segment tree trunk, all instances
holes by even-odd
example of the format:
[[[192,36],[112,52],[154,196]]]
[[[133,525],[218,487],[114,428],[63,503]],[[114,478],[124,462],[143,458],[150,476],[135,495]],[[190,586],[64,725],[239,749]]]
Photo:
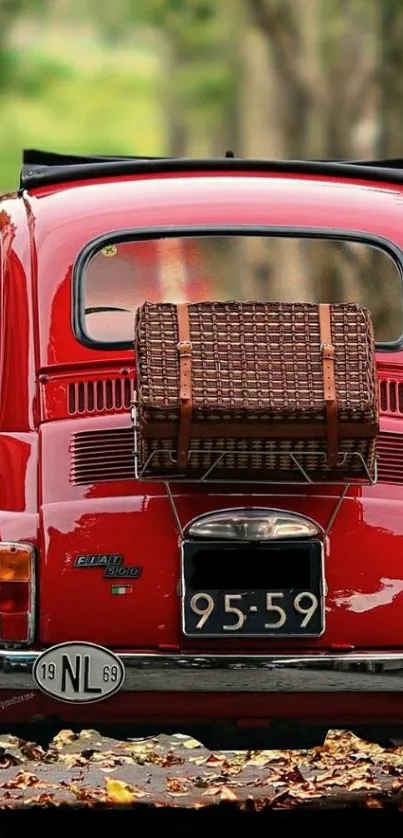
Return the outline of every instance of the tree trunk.
[[[403,10],[400,0],[383,0],[379,5],[379,27],[381,51],[380,70],[380,90],[381,130],[378,151],[380,157],[388,158],[396,158],[403,157],[403,92]]]

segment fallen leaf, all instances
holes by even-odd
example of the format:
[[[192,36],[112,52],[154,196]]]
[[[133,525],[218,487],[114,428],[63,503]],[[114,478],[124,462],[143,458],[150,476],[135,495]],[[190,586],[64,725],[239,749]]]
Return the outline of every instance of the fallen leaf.
[[[238,800],[237,796],[233,790],[226,786],[222,786],[219,796],[221,800],[234,801]]]
[[[45,752],[42,747],[32,742],[22,742],[20,746],[21,753],[29,760],[43,761],[45,756]]]
[[[289,783],[296,782],[304,782],[304,778],[298,766],[295,766],[292,770],[288,771],[288,770],[284,771],[281,775],[281,779]]]
[[[25,803],[33,803],[38,804],[43,806],[50,805],[54,805],[55,803],[54,794],[50,793],[42,793],[32,798],[28,798]]]
[[[345,787],[346,783],[345,778],[338,777],[338,778],[329,779],[324,782],[323,785],[324,789],[330,788],[334,786]],[[320,780],[320,785],[322,785],[322,780]]]
[[[381,785],[363,780],[354,780],[353,782],[348,784],[348,788],[350,791],[357,790],[374,790],[381,791]]]
[[[286,752],[282,751],[274,750],[270,751],[264,750],[259,752],[251,752],[251,757],[247,761],[248,765],[264,766],[269,763],[276,762],[283,762],[288,761],[289,758]]]
[[[221,771],[222,770],[231,767],[226,754],[222,754],[212,753],[207,759],[205,764],[208,766],[213,765],[219,765]]]
[[[204,793],[203,791],[203,796],[216,796],[220,794],[222,787],[223,786],[210,786]]]
[[[269,806],[271,807],[279,801],[284,800],[288,795],[288,791],[287,789],[278,793],[272,798],[271,798],[269,802]]]
[[[301,789],[289,790],[289,796],[299,800],[312,799],[317,799],[322,798],[325,796],[323,792],[315,788],[309,788],[307,789]]]
[[[203,792],[203,796],[211,796],[218,797],[222,800],[229,800],[233,801],[238,800],[237,796],[234,791],[227,786],[222,785],[220,786],[212,786]]]
[[[32,786],[37,786],[46,787],[47,784],[39,781],[38,777],[31,773],[25,771],[20,771],[13,779],[0,783],[0,788],[7,788],[11,789],[16,788],[28,788]]]
[[[135,794],[133,788],[126,783],[121,781],[107,778],[105,784],[108,802],[125,804],[134,803],[138,795]]]
[[[24,761],[11,754],[6,754],[0,755],[0,769],[7,769],[13,766],[19,765]]]
[[[83,767],[88,765],[88,760],[87,760],[79,754],[65,754],[67,755],[62,755],[60,761],[68,768],[79,767]]]
[[[52,741],[52,745],[53,745],[57,748],[66,744],[70,743],[78,738],[78,734],[73,732],[72,730],[62,730],[54,737]]]
[[[403,780],[394,780],[392,784],[392,791],[395,792],[401,791],[403,788]]]
[[[178,778],[168,777],[166,783],[167,791],[171,793],[184,794],[188,793],[189,789],[189,783],[190,781],[186,778]]]
[[[190,739],[187,739],[181,743],[186,749],[193,749],[203,747],[201,743],[194,739],[192,738],[188,738]]]

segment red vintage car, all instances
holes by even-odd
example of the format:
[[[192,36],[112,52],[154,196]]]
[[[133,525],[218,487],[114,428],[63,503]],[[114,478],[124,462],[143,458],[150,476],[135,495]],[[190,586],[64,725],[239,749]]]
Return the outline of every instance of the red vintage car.
[[[1,524],[0,565],[0,724],[100,725],[126,723],[134,730],[198,732],[207,744],[219,741],[284,745],[319,742],[330,727],[347,727],[385,741],[403,726],[403,164],[398,161],[324,162],[267,162],[224,157],[218,160],[77,157],[25,151],[19,190],[0,199],[0,386]],[[302,467],[293,480],[221,482],[210,470],[197,481],[148,480],[137,459],[133,332],[135,310],[144,301],[212,300],[357,301],[370,308],[376,338],[380,417],[376,478],[316,484]]]

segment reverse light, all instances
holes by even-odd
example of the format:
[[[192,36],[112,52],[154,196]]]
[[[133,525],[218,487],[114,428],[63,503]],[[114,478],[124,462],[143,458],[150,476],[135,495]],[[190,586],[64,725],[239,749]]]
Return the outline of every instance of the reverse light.
[[[28,544],[16,542],[0,542],[0,642],[23,644],[32,641],[33,621],[34,577],[34,548]]]
[[[241,508],[243,509],[231,509],[203,515],[191,522],[185,530],[186,535],[195,538],[259,541],[309,537],[317,536],[320,528],[311,520],[299,515],[285,511],[277,510]]]

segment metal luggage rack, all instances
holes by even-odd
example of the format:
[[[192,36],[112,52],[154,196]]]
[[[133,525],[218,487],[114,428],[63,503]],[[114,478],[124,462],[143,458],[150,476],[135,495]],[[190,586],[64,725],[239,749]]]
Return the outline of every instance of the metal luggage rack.
[[[301,476],[300,480],[282,479],[247,479],[223,477],[214,477],[214,471],[228,452],[219,450],[216,459],[210,467],[201,475],[190,477],[186,475],[174,474],[166,475],[150,474],[146,471],[154,457],[162,453],[169,454],[172,464],[176,463],[176,449],[170,450],[166,448],[154,450],[143,465],[140,460],[139,433],[136,406],[133,402],[131,415],[134,428],[134,471],[136,480],[163,483],[180,538],[185,538],[185,525],[182,524],[172,488],[172,484],[213,484],[267,486],[297,486],[306,485],[319,486],[340,485],[340,491],[326,526],[322,530],[322,536],[325,541],[337,518],[343,502],[352,486],[361,486],[374,485],[377,481],[377,463],[375,462],[374,476],[370,473],[361,452],[350,452],[343,454],[342,465],[346,457],[356,457],[362,466],[367,478],[360,477],[336,478],[320,480],[313,479],[307,472],[299,458],[309,456],[312,452],[285,452],[281,450],[267,452],[274,455],[279,454],[283,456],[288,455],[297,468]],[[326,452],[315,452],[315,456],[326,458]],[[251,449],[239,453],[257,453]],[[201,454],[197,448],[193,453]],[[189,456],[193,452],[189,449]]]
[[[310,456],[320,457],[326,462],[326,452],[295,452],[272,449],[266,452],[258,452],[253,449],[244,449],[238,452],[230,452],[220,449],[210,449],[208,453],[217,455],[215,461],[201,474],[190,476],[182,473],[149,473],[148,470],[154,459],[162,454],[170,459],[174,466],[177,461],[176,456],[177,450],[164,448],[154,450],[143,464],[140,458],[139,431],[135,403],[132,407],[132,419],[134,427],[134,471],[136,480],[170,483],[189,483],[193,484],[214,483],[244,485],[282,485],[286,486],[313,485],[340,485],[349,486],[356,485],[361,486],[374,485],[377,481],[377,467],[375,462],[374,475],[371,474],[361,453],[356,451],[346,452],[340,455],[339,465],[343,466],[347,458],[358,460],[366,476],[356,477],[352,474],[347,477],[339,477],[335,476],[322,479],[311,477],[301,461]],[[263,479],[216,476],[214,474],[224,459],[229,453],[247,455],[266,454],[273,456],[289,457],[292,463],[297,468],[301,479],[293,479],[280,477]],[[198,449],[189,448],[189,457],[193,454],[199,456],[203,453]]]

